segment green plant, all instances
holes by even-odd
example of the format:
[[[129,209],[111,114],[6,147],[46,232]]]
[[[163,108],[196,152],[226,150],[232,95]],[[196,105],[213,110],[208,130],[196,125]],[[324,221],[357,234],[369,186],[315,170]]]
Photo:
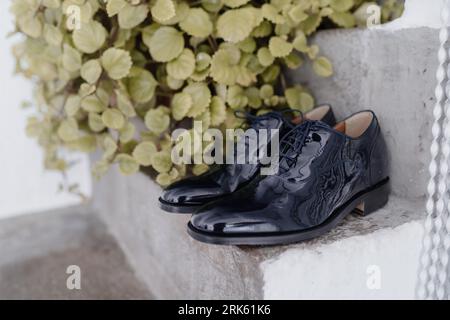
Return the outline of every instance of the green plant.
[[[17,31],[25,35],[25,39],[13,48],[17,60],[17,71],[36,81],[35,105],[37,114],[29,119],[27,131],[46,150],[45,163],[46,168],[64,171],[70,164],[61,157],[61,149],[91,152],[100,146],[103,151],[102,159],[94,166],[94,174],[100,177],[115,161],[124,174],[133,174],[143,167],[150,167],[157,175],[156,180],[163,186],[186,175],[187,169],[198,175],[207,169],[205,165],[199,165],[189,168],[171,165],[169,154],[171,145],[170,132],[180,126],[189,128],[192,119],[202,119],[204,127],[230,128],[240,125],[240,121],[233,116],[233,110],[249,109],[259,113],[287,105],[305,112],[314,106],[314,98],[307,88],[297,85],[287,88],[282,76],[282,68],[298,68],[307,60],[311,60],[316,74],[326,77],[331,76],[333,71],[330,61],[321,55],[318,46],[308,43],[308,38],[321,26],[353,27],[365,20],[367,5],[375,2],[363,0],[280,0],[260,1],[238,0],[13,0],[12,11],[16,17]],[[382,18],[385,22],[401,13],[401,2],[388,0],[383,5]],[[144,129],[138,130],[139,122],[145,123]]]

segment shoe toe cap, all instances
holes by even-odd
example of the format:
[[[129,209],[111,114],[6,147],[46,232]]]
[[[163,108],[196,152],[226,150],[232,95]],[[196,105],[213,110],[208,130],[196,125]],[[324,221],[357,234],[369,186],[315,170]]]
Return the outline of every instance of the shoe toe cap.
[[[266,221],[262,219],[254,219],[245,217],[238,213],[222,212],[219,213],[215,211],[202,212],[194,214],[191,219],[191,225],[199,231],[220,234],[243,234],[278,232],[280,229],[278,226],[270,221]]]
[[[181,183],[170,186],[163,192],[161,198],[164,202],[181,205],[186,204],[202,204],[216,197],[221,195],[221,189],[217,186],[209,184],[201,185],[198,184],[194,186],[187,184],[186,185],[186,181],[180,181]]]

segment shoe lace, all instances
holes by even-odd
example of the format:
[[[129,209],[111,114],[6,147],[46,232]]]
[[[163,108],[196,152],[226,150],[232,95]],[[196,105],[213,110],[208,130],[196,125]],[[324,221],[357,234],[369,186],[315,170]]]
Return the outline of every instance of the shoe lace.
[[[301,153],[304,146],[307,142],[309,136],[309,132],[313,129],[322,128],[326,128],[326,125],[319,121],[305,120],[304,122],[296,127],[284,136],[280,144],[280,152],[279,163],[280,173],[284,173],[288,171],[292,166],[295,166],[299,156]]]
[[[247,127],[241,126],[243,130],[253,129],[257,131],[263,128],[265,128],[264,121],[271,119],[277,118],[279,121],[283,121],[283,114],[280,112],[271,112],[267,114],[261,115],[254,115],[249,112],[239,111],[234,112],[236,118],[244,119],[248,125]],[[227,171],[234,171],[236,168],[233,166],[227,166]],[[239,151],[235,147],[234,152],[234,159],[236,160],[238,156],[237,152]],[[244,142],[247,150],[249,146],[249,142],[246,137],[246,139]]]

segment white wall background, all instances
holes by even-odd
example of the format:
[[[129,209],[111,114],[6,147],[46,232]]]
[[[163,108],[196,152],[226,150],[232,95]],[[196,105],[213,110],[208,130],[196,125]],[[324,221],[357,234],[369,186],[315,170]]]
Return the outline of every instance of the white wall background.
[[[32,86],[29,81],[19,76],[13,76],[14,62],[10,48],[16,39],[6,39],[6,34],[13,29],[12,16],[9,11],[10,0],[1,0],[0,5],[0,107],[1,112],[0,119],[0,219],[18,214],[41,211],[62,206],[74,204],[80,202],[77,197],[57,192],[57,187],[61,178],[58,173],[50,172],[45,172],[42,166],[42,154],[39,147],[34,140],[29,139],[25,134],[26,116],[30,111],[25,111],[19,107],[21,102],[30,98]],[[80,183],[85,194],[90,195],[91,189],[90,175],[86,157],[82,158],[81,164],[69,172],[69,180]]]

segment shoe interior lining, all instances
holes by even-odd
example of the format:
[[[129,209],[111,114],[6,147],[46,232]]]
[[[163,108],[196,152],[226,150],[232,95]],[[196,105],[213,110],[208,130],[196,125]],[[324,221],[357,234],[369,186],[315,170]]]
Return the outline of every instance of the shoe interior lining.
[[[357,138],[363,134],[367,129],[371,123],[373,119],[373,114],[370,112],[363,112],[356,114],[345,120],[337,124],[334,128],[336,130],[346,134],[348,136],[353,138]]]
[[[322,105],[315,108],[304,115],[305,119],[317,121],[322,120],[325,115],[329,111],[330,107],[329,105]],[[303,121],[302,116],[299,116],[292,119],[292,123],[295,124],[299,124]]]

